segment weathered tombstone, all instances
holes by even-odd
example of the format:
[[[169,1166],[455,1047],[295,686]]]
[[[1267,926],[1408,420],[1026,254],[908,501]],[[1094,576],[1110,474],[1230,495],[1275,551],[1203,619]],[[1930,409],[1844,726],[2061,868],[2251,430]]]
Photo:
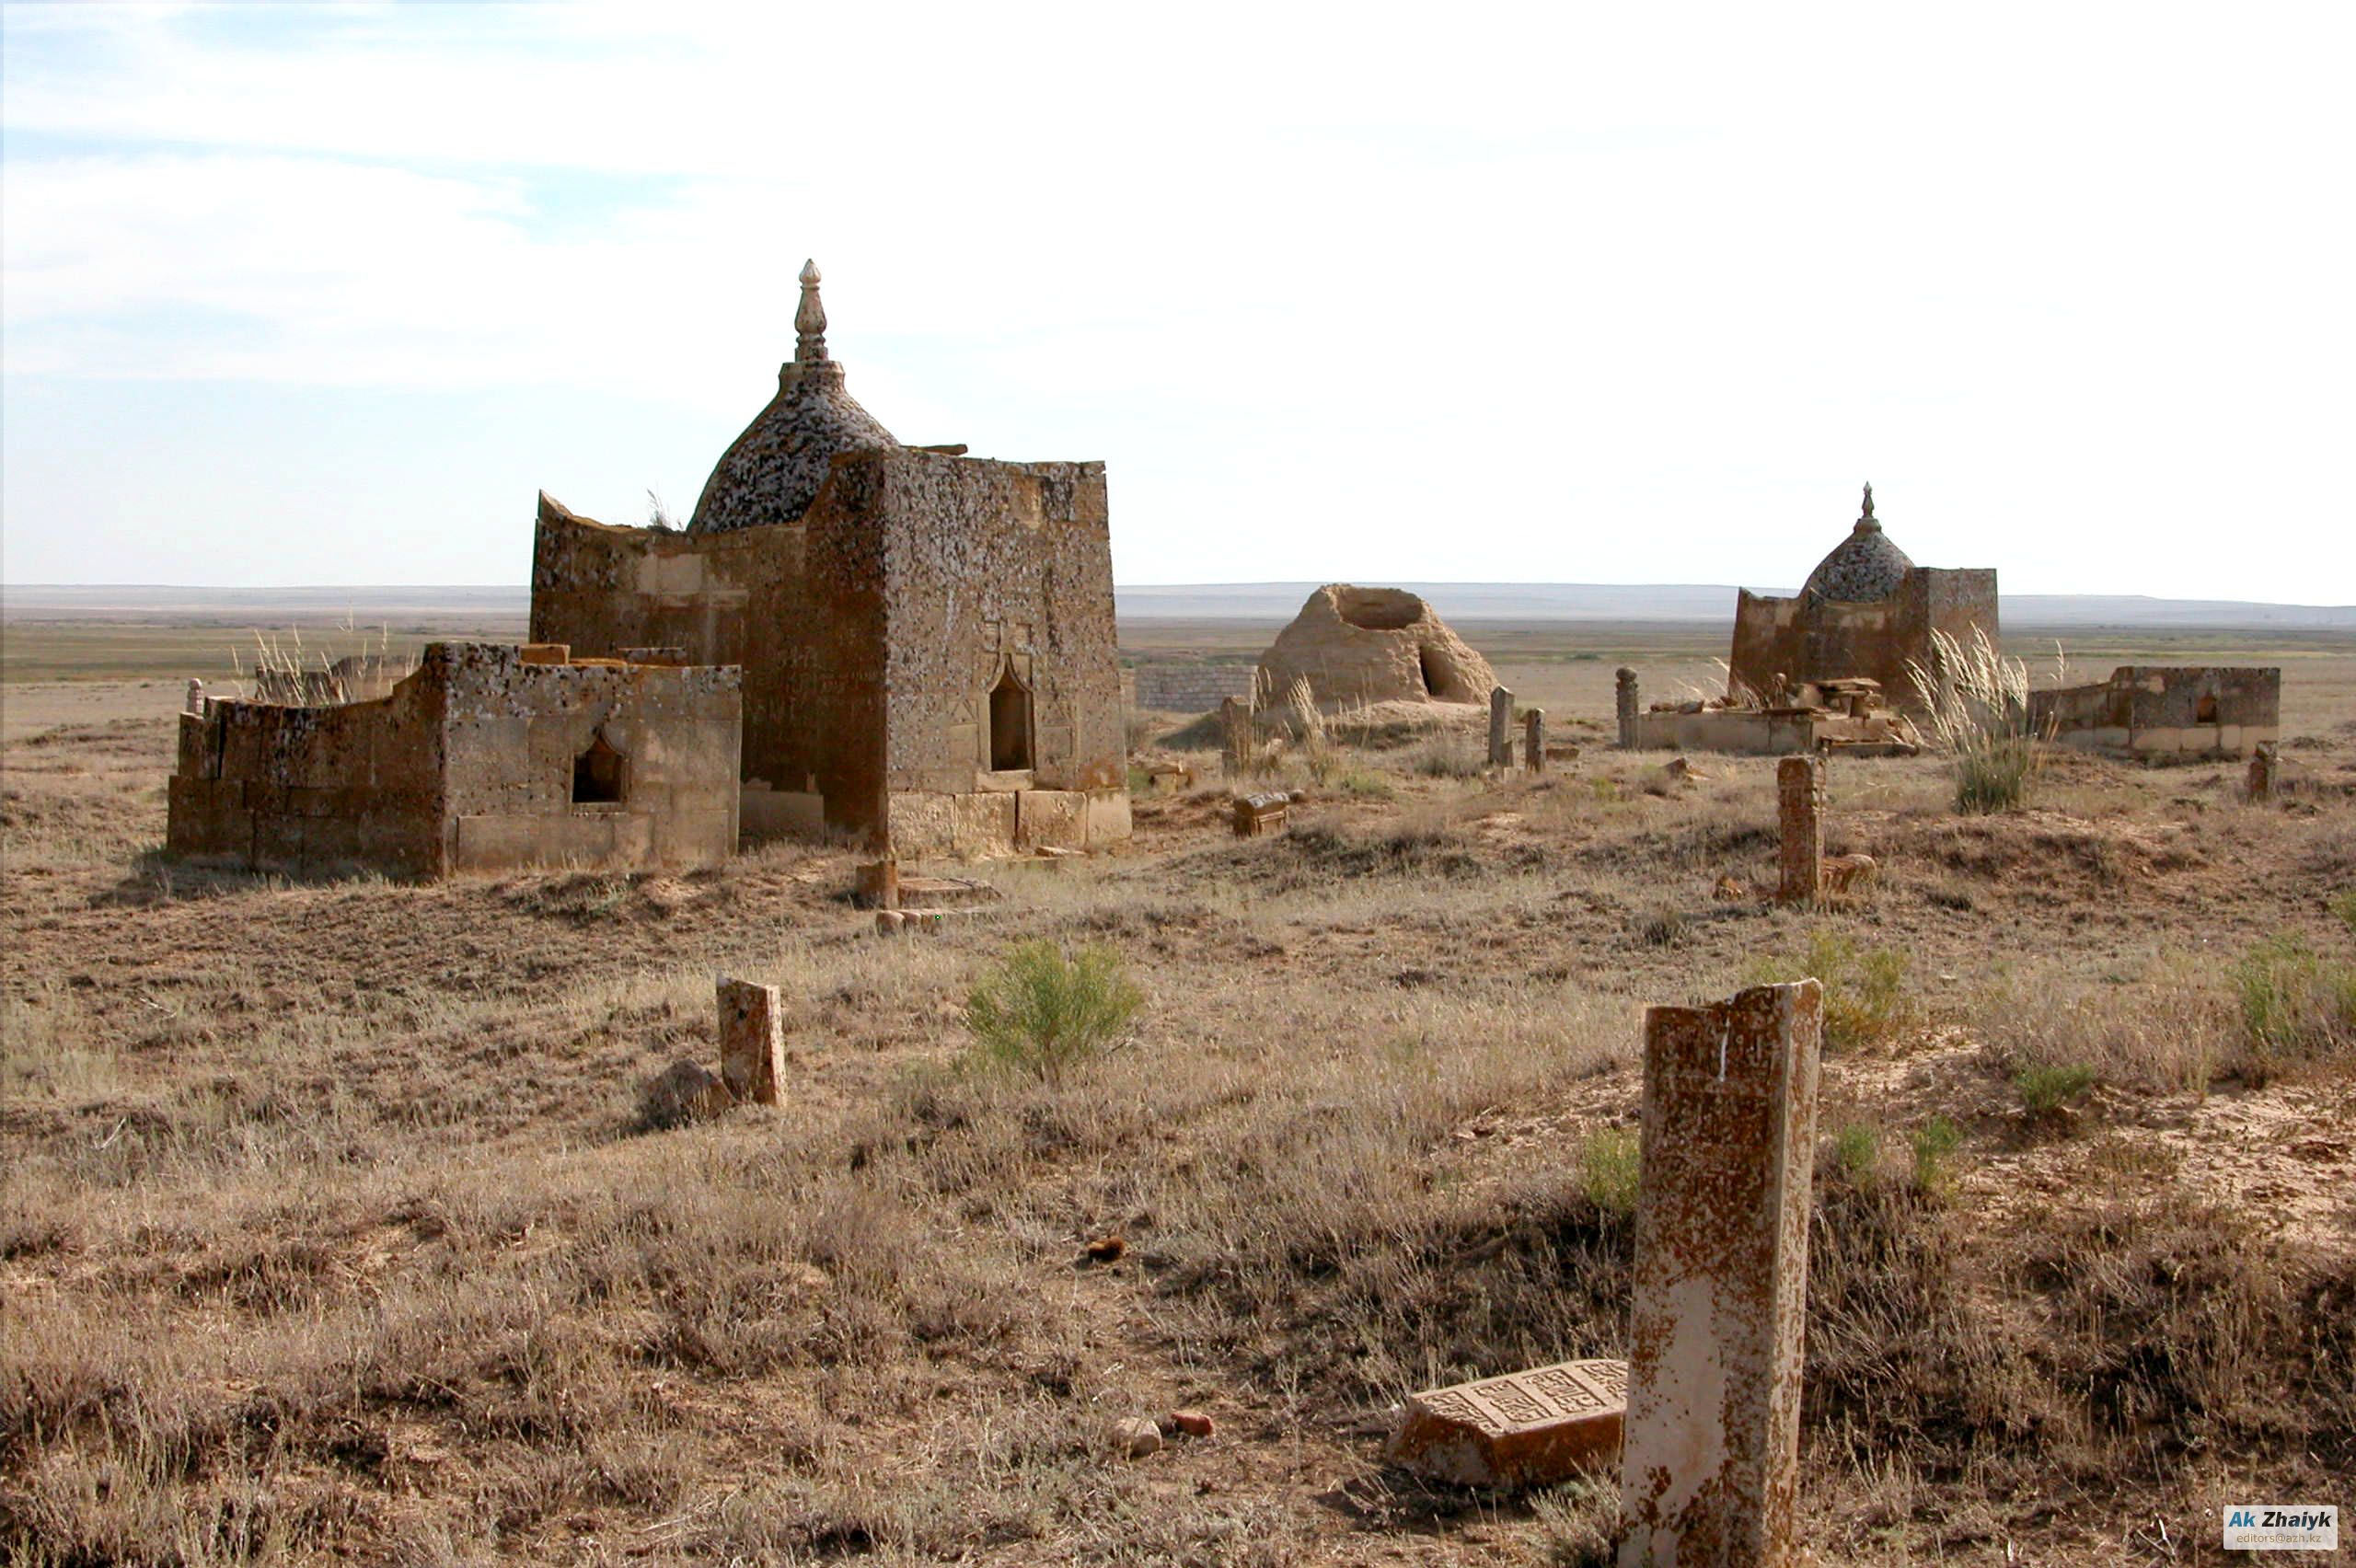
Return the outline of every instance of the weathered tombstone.
[[[1253,794],[1237,799],[1233,808],[1233,829],[1238,836],[1263,836],[1285,832],[1288,824],[1288,809],[1292,797],[1285,790]]]
[[[1825,792],[1823,758],[1816,754],[1784,756],[1778,767],[1779,824],[1781,838],[1779,902],[1809,903],[1820,898],[1823,889],[1823,848],[1822,811]]]
[[[1627,1363],[1614,1359],[1568,1362],[1415,1394],[1408,1400],[1399,1426],[1388,1445],[1391,1460],[1437,1480],[1467,1486],[1501,1487],[1545,1484],[1565,1481],[1581,1469],[1610,1459],[1621,1444],[1627,1388]]]
[[[1512,763],[1509,726],[1514,705],[1513,693],[1498,685],[1491,691],[1489,723],[1489,765],[1493,769],[1509,769]]]
[[[1220,706],[1223,776],[1231,781],[1242,776],[1250,746],[1250,709],[1241,698],[1229,697],[1222,699]]]
[[[2263,743],[2254,749],[2247,767],[2246,789],[2247,798],[2254,801],[2265,801],[2273,799],[2277,787],[2278,750],[2273,743]]]
[[[1622,667],[1616,671],[1615,703],[1620,746],[1623,749],[1635,749],[1637,745],[1640,707],[1639,690],[1636,673],[1630,667]]]
[[[716,984],[722,1081],[739,1101],[771,1105],[780,1104],[784,1066],[782,1019],[778,987],[721,976]]]
[[[1531,708],[1524,716],[1524,767],[1527,771],[1534,774],[1545,771],[1546,760],[1545,720],[1543,709]]]
[[[886,909],[898,907],[900,894],[900,882],[896,859],[887,856],[878,860],[860,863],[857,869],[857,880],[854,894],[854,905],[863,908]]]
[[[188,714],[202,717],[204,712],[204,688],[202,679],[191,678],[187,683],[183,711]]]
[[[1816,1129],[1821,986],[1814,979],[1744,990],[1722,1004],[1647,1009],[1627,1412],[1623,1449],[1622,1568],[1773,1568],[1796,1561],[1796,1502],[1807,1256]]]

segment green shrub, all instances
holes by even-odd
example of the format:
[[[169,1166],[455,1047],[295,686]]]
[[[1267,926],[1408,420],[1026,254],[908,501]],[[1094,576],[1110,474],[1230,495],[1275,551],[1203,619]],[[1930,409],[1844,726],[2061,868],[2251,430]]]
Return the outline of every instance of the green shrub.
[[[1621,1490],[1616,1477],[1607,1472],[1584,1474],[1533,1499],[1532,1512],[1540,1529],[1541,1561],[1549,1568],[1613,1568],[1622,1532]]]
[[[1954,761],[1957,782],[1957,810],[1969,814],[1988,814],[2017,809],[2024,803],[2039,760],[2034,741],[2025,736],[2011,735],[1990,738],[1957,755]]]
[[[1603,1128],[1589,1135],[1578,1147],[1578,1173],[1581,1191],[1600,1209],[1620,1216],[1633,1215],[1637,1202],[1640,1174],[1640,1138],[1636,1128]]]
[[[2247,1055],[2244,1077],[2256,1085],[2271,1078],[2284,1061],[2329,1055],[2356,1043],[2356,965],[2321,959],[2303,940],[2285,933],[2263,942],[2238,960],[2228,973],[2238,1004]]]
[[[1823,986],[1823,1040],[1830,1048],[1852,1048],[1890,1038],[1915,1023],[1918,1010],[1904,988],[1909,955],[1898,949],[1860,950],[1851,939],[1819,926],[1810,931],[1805,951],[1796,958],[1768,956],[1752,960],[1744,972],[1745,985],[1785,984],[1812,976]]]
[[[2051,1111],[2088,1090],[2098,1076],[2092,1067],[2077,1064],[2053,1064],[2022,1068],[2015,1074],[2014,1084],[2027,1111],[2040,1113]]]
[[[977,1056],[987,1065],[1018,1070],[1045,1081],[1059,1081],[1069,1066],[1114,1048],[1144,1000],[1143,994],[1127,977],[1121,958],[1108,947],[1091,945],[1070,958],[1054,943],[1042,940],[1019,945],[971,991],[965,1013]]]
[[[1833,1170],[1851,1186],[1862,1188],[1870,1185],[1878,1175],[1882,1154],[1879,1129],[1868,1124],[1851,1123],[1837,1129],[1831,1142],[1830,1164]]]
[[[2343,890],[2330,901],[2329,908],[2348,928],[2351,935],[2356,935],[2356,885]]]
[[[1944,1195],[1951,1181],[1946,1164],[1964,1141],[1963,1130],[1946,1115],[1934,1115],[1915,1130],[1911,1139],[1913,1166],[1913,1187],[1925,1198]]]

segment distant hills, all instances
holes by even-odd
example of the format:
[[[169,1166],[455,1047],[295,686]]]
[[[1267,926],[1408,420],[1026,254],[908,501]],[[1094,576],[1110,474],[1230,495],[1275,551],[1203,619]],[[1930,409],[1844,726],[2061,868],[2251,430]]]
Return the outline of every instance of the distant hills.
[[[409,586],[243,588],[144,586],[9,585],[0,588],[0,611],[10,619],[170,621],[267,626],[352,619],[362,628],[379,623],[524,618],[529,597],[524,586]],[[1450,621],[1496,620],[1730,624],[1737,591],[1731,584],[1394,583],[1425,596]],[[2075,628],[2356,630],[2356,605],[2297,605],[2221,600],[2180,600],[2126,595],[2006,595],[2001,601],[2006,628]],[[1123,620],[1288,620],[1319,583],[1299,582],[1129,586],[1116,588],[1117,612]]]

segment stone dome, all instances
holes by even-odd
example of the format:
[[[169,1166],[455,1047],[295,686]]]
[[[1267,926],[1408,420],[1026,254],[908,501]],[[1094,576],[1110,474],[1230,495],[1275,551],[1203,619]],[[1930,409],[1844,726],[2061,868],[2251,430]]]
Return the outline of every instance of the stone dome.
[[[1284,702],[1295,680],[1307,678],[1315,700],[1322,704],[1404,701],[1484,704],[1496,680],[1488,663],[1441,621],[1424,599],[1404,590],[1328,584],[1312,593],[1295,619],[1281,631],[1260,662],[1260,676],[1275,701]]]
[[[814,501],[836,455],[895,448],[895,437],[848,393],[843,365],[828,358],[824,336],[826,321],[818,294],[820,275],[814,263],[807,263],[800,275],[802,300],[794,319],[798,335],[795,359],[780,368],[779,392],[724,453],[708,479],[687,528],[689,533],[712,533],[799,519]]]
[[[1914,563],[1886,536],[1875,515],[1870,484],[1865,487],[1862,512],[1850,536],[1819,562],[1806,581],[1802,594],[1845,602],[1875,602],[1894,597]]]

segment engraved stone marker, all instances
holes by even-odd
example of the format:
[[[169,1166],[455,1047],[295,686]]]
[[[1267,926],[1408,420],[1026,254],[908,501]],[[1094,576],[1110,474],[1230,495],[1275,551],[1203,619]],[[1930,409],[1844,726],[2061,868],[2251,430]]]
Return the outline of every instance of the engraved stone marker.
[[[780,1104],[784,1064],[781,1010],[778,987],[721,976],[716,985],[723,1083],[741,1101],[770,1105]]]
[[[2273,743],[2262,743],[2254,749],[2247,768],[2246,793],[2249,800],[2261,801],[2272,799],[2276,791],[2278,751]]]
[[[183,712],[202,718],[204,712],[204,688],[202,679],[191,678],[187,683]]]
[[[1823,890],[1823,837],[1821,818],[1825,794],[1823,758],[1814,754],[1783,757],[1778,766],[1779,822],[1781,836],[1779,901],[1785,903],[1807,903],[1818,900]]]
[[[1639,707],[1639,690],[1636,674],[1632,668],[1622,667],[1617,670],[1615,700],[1619,743],[1622,749],[1635,749],[1637,743]]]
[[[1436,1479],[1464,1485],[1496,1487],[1542,1484],[1564,1480],[1590,1462],[1607,1462],[1620,1445],[1627,1389],[1627,1363],[1616,1360],[1587,1360],[1564,1363],[1412,1395],[1388,1451],[1392,1461]]]
[[[1524,763],[1526,770],[1533,774],[1544,772],[1546,761],[1545,718],[1542,709],[1531,709],[1525,714]]]
[[[1512,763],[1509,726],[1514,704],[1513,695],[1507,688],[1498,686],[1493,688],[1490,698],[1489,744],[1489,765],[1496,769],[1508,769]]]
[[[1291,796],[1287,790],[1257,793],[1238,799],[1233,805],[1233,829],[1238,836],[1263,836],[1287,831]]]
[[[1241,776],[1249,746],[1250,723],[1249,709],[1240,698],[1227,697],[1220,703],[1222,747],[1222,766],[1224,776],[1231,780]]]
[[[1802,1338],[1816,1121],[1821,986],[1814,979],[1744,990],[1724,1004],[1647,1009],[1628,1404],[1623,1472],[1622,1568],[1776,1568],[1796,1561],[1795,1528]]]
[[[888,857],[858,865],[854,899],[855,905],[862,908],[887,909],[898,907],[901,889],[896,859]]]

